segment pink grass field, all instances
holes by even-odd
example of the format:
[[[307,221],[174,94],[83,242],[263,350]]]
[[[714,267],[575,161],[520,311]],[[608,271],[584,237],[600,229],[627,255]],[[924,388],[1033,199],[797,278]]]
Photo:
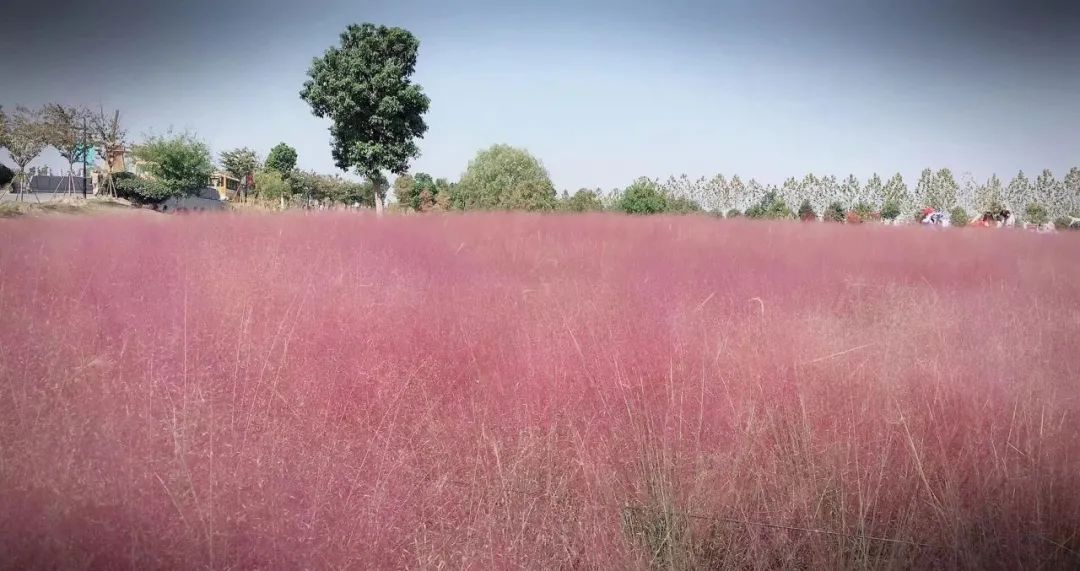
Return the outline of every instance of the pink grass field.
[[[804,569],[875,568],[1055,569],[1080,567],[1080,234],[731,221],[703,218],[492,215],[391,217],[296,215],[12,220],[0,223],[0,563],[12,569],[323,568],[617,569],[668,568]]]

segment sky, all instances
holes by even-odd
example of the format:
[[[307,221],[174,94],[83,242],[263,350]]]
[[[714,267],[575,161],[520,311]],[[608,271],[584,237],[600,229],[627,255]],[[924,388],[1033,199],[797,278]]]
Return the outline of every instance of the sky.
[[[1080,159],[1080,2],[975,0],[649,1],[598,2],[558,0],[530,3],[488,1],[190,0],[185,2],[5,0],[0,48],[0,104],[8,109],[52,102],[120,110],[131,142],[170,130],[194,132],[216,152],[240,146],[251,146],[263,156],[281,140],[297,148],[301,168],[333,173],[327,121],[315,117],[298,95],[312,59],[334,44],[347,24],[364,22],[405,27],[421,40],[416,79],[431,99],[427,133],[411,170],[456,180],[479,150],[500,142],[526,148],[545,164],[557,189],[624,187],[637,177],[738,175],[768,184],[808,173],[867,176],[900,172],[911,185],[923,168],[947,168],[979,178],[1051,169],[1060,177]],[[44,159],[55,167],[63,162],[52,153]]]

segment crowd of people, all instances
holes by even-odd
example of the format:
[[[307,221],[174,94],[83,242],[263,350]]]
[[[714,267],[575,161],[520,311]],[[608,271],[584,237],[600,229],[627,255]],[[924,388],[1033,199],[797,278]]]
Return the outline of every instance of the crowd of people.
[[[1010,210],[1003,208],[998,208],[987,211],[967,222],[967,226],[986,228],[1012,228],[1018,226],[1016,218]],[[953,225],[950,214],[946,211],[927,207],[920,212],[919,219],[920,223],[926,225],[946,227]],[[1052,232],[1057,230],[1053,222],[1049,221],[1041,224],[1025,223],[1019,224],[1020,228],[1044,232]],[[1080,227],[1080,218],[1070,217],[1070,228]]]

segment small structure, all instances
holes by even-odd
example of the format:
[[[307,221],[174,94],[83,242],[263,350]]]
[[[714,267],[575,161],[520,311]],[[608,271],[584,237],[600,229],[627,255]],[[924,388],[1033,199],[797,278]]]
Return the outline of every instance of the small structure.
[[[241,181],[238,179],[222,171],[216,171],[210,176],[209,187],[215,189],[218,195],[218,200],[227,201],[239,191]]]

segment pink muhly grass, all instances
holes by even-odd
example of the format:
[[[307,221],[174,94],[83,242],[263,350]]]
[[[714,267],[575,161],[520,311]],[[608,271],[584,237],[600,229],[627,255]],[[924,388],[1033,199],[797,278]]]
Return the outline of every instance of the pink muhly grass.
[[[0,559],[10,568],[376,568],[395,567],[544,568],[1066,568],[1080,565],[1080,352],[1080,236],[718,221],[704,218],[546,217],[506,214],[375,219],[334,215],[198,216],[180,219],[18,220],[0,223]]]

